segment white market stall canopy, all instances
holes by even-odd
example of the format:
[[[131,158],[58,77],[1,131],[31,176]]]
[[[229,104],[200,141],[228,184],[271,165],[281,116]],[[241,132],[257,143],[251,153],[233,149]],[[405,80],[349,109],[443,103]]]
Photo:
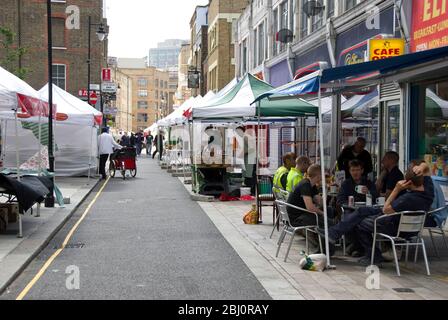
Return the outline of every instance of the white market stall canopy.
[[[32,121],[39,121],[35,119],[38,114],[44,115],[48,115],[48,103],[45,103],[46,99],[42,100],[41,99],[37,91],[35,90],[25,82],[6,70],[0,67],[0,118],[5,119],[14,120],[16,111],[17,111],[17,115],[21,120]],[[57,110],[53,110],[55,116]]]
[[[254,103],[255,99],[262,94],[273,89],[273,87],[265,82],[260,80],[249,73],[242,81],[237,84],[226,94],[218,99],[213,99],[213,101],[205,105],[193,109],[193,119],[221,119],[244,118],[252,118],[259,114],[263,117],[274,117],[287,115],[298,116],[314,115],[318,112],[316,107],[301,99],[291,102],[281,102],[261,101],[257,104]]]
[[[102,119],[102,113],[85,102],[77,98],[55,85],[53,85],[53,100],[58,109],[58,120],[66,124],[85,126],[90,126],[101,125]],[[48,83],[39,92],[40,97],[44,99],[49,96]]]

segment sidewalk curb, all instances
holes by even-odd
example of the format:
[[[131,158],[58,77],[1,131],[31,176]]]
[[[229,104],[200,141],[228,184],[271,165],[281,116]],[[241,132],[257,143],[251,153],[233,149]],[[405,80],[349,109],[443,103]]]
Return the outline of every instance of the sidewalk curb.
[[[45,248],[51,241],[55,236],[66,224],[73,216],[74,214],[92,193],[95,188],[100,184],[102,180],[97,180],[95,184],[91,188],[82,198],[71,211],[67,215],[46,238],[34,251],[17,269],[4,283],[0,283],[0,295],[2,295],[7,289],[23,272],[30,264]],[[12,253],[20,247],[19,245]]]

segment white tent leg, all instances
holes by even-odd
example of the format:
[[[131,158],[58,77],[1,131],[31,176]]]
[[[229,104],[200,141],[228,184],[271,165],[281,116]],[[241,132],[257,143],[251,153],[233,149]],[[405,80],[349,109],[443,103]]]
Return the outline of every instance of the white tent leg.
[[[88,172],[88,181],[87,185],[90,185],[91,174],[92,158],[93,140],[93,132],[94,128],[93,126],[90,136],[91,136],[90,143],[89,157]]]
[[[321,118],[316,118],[315,125],[316,125],[315,134],[315,163],[318,163],[319,145],[319,141],[318,143],[319,137],[319,119]]]
[[[324,221],[325,233],[325,244],[327,260],[327,269],[334,269],[335,267],[331,265],[330,248],[328,236],[329,234],[328,216],[327,199],[327,190],[325,170],[324,146],[323,123],[322,106],[321,87],[319,82],[318,100],[319,126],[320,144],[321,170],[322,178],[323,200]]]
[[[41,174],[42,166],[42,162],[41,149],[42,143],[41,118],[41,112],[39,112],[39,117],[38,134],[39,139],[38,156],[38,176],[42,175]]]

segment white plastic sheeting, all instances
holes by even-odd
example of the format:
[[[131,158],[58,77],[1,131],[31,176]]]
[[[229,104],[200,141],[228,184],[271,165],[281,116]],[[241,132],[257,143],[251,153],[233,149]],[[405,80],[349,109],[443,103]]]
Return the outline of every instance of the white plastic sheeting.
[[[97,165],[97,139],[98,129],[94,127],[77,126],[57,123],[54,128],[55,146],[55,170],[56,176],[87,176],[89,172],[89,164],[91,167],[91,174],[95,173]],[[22,165],[39,152],[39,140],[31,130],[24,129],[20,124],[18,131],[18,137],[15,136],[15,128],[14,123],[9,121],[6,125],[6,130],[3,131],[5,144],[4,149],[4,167],[11,168],[16,166],[16,151],[19,150],[19,163]],[[6,123],[2,121],[2,126]]]

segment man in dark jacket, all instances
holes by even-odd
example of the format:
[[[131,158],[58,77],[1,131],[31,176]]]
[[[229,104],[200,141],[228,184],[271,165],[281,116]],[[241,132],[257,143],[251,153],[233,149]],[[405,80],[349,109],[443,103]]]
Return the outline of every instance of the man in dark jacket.
[[[373,172],[373,168],[372,157],[370,153],[365,149],[367,143],[365,138],[359,137],[354,145],[346,147],[341,153],[337,160],[338,166],[338,170],[346,172],[346,177],[350,177],[349,166],[349,162],[352,160],[359,160],[363,164],[364,168],[364,172],[363,176],[367,177],[371,173]]]
[[[122,137],[121,136],[120,145],[123,147],[128,147],[130,144],[130,140],[127,132],[126,131]]]
[[[371,194],[374,201],[378,196],[375,184],[367,179],[364,175],[364,169],[363,165],[360,161],[356,160],[352,160],[349,164],[350,177],[343,182],[340,191],[338,195],[337,200],[338,205],[344,205],[348,203],[348,199],[351,195],[355,198],[355,202],[366,202],[366,196],[369,192]],[[355,190],[358,188],[362,188],[362,190]]]

